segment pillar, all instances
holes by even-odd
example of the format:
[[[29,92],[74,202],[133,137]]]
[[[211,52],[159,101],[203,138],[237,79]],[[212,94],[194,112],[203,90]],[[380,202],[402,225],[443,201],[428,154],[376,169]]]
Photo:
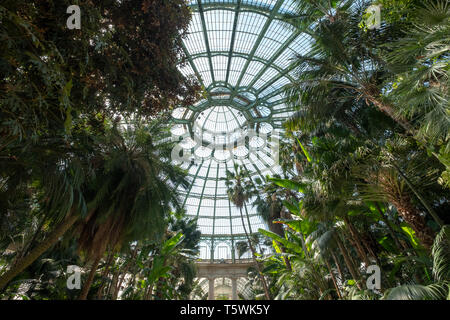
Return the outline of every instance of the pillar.
[[[238,300],[237,289],[237,278],[231,278],[232,290],[232,298],[230,299],[234,300]]]
[[[209,283],[208,300],[214,300],[214,281],[215,279],[211,277],[212,278],[208,278]]]

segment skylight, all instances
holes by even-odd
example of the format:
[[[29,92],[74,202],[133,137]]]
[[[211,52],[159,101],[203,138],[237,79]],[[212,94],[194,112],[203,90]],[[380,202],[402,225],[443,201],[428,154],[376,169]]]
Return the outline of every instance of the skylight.
[[[234,163],[242,165],[250,172],[253,179],[281,173],[275,154],[282,123],[292,112],[287,108],[282,92],[283,87],[291,81],[294,75],[288,67],[294,54],[305,54],[309,49],[309,36],[282,20],[283,14],[293,13],[294,3],[290,0],[216,0],[193,0],[189,2],[193,12],[188,37],[184,41],[184,48],[189,63],[180,70],[186,75],[195,75],[206,89],[207,97],[188,108],[174,109],[172,134],[189,156],[180,165],[187,169],[193,183],[186,189],[179,187],[179,192],[184,198],[184,204],[189,216],[198,218],[198,225],[202,235],[202,258],[214,257],[216,248],[219,243],[228,245],[233,258],[238,258],[234,244],[245,239],[240,213],[228,199],[224,178],[226,170],[233,170]],[[249,218],[245,220],[247,230],[254,234],[260,228],[268,228],[250,201],[243,209]]]

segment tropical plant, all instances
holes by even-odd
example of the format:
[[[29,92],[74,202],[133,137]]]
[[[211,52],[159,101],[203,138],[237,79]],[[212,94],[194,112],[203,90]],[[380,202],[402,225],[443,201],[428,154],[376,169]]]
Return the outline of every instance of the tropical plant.
[[[426,285],[414,284],[403,285],[393,288],[387,290],[384,296],[384,299],[393,300],[424,300],[437,299],[439,300],[448,299],[450,294],[450,226],[446,225],[441,230],[434,240],[432,251],[432,256],[433,264],[432,271],[433,279],[432,283]]]
[[[78,226],[75,231],[78,236],[80,247],[94,263],[91,270],[95,270],[103,254],[108,246],[112,249],[120,248],[121,243],[132,240],[138,240],[143,237],[158,237],[164,230],[164,218],[172,205],[178,206],[177,198],[172,188],[175,182],[187,183],[182,170],[173,166],[170,162],[171,142],[161,142],[157,137],[163,133],[160,123],[156,122],[145,126],[135,122],[133,126],[123,129],[115,125],[110,128],[104,137],[98,139],[97,149],[103,151],[90,160],[96,165],[95,172],[83,187],[83,195],[87,200],[87,216],[80,218],[79,212],[74,205],[71,209],[71,214],[62,221],[47,237],[44,241],[1,277],[1,287],[5,286],[8,282],[48,249],[78,221]],[[82,298],[87,294],[83,292]]]

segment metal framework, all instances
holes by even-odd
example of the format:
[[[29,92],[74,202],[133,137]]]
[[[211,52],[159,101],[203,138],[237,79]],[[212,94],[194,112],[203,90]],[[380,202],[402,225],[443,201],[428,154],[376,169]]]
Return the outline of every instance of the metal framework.
[[[281,172],[273,156],[282,123],[292,113],[285,103],[282,92],[285,85],[291,82],[294,76],[289,66],[294,55],[308,53],[310,40],[309,36],[286,22],[282,17],[295,12],[295,0],[190,0],[189,4],[193,13],[188,35],[183,44],[188,63],[180,68],[183,74],[196,76],[207,91],[205,98],[188,108],[178,108],[173,111],[172,136],[179,140],[183,150],[190,151],[191,161],[182,161],[180,165],[188,171],[193,183],[186,189],[178,188],[188,215],[198,218],[198,223],[202,236],[202,258],[217,259],[238,259],[235,242],[245,240],[244,233],[239,211],[228,199],[225,183],[226,169],[231,170],[234,162],[242,165],[251,172],[252,178],[259,177],[264,180],[265,176]],[[249,200],[243,209],[249,218],[246,222],[247,230],[255,231],[267,227]],[[252,136],[240,144],[238,139],[251,130],[257,132],[259,136]],[[225,258],[216,248],[227,245],[229,250]]]

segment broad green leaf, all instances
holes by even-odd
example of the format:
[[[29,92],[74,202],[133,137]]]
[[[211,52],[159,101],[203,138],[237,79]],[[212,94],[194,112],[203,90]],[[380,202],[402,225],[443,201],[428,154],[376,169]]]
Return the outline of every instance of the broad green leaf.
[[[270,273],[274,274],[278,273],[277,268],[278,270],[278,266],[276,264],[272,264],[268,266],[262,270],[262,273]]]
[[[279,223],[284,224],[288,226],[294,230],[294,231],[298,232],[302,232],[301,225],[302,220],[276,220],[278,221],[274,221],[274,223]]]
[[[415,235],[415,233],[413,229],[404,223],[402,223],[401,228],[409,238],[414,248],[420,248],[419,242],[418,241]]]
[[[310,156],[309,154],[302,144],[298,138],[296,138],[304,154],[307,159],[308,162],[311,162],[312,161]]]
[[[279,236],[279,235],[267,230],[261,229],[257,230],[262,234],[282,244],[287,248],[292,250],[298,253],[302,253],[302,249],[299,245]]]
[[[169,253],[177,246],[182,242],[184,237],[182,233],[180,232],[179,231],[176,235],[166,241],[163,245],[162,251],[162,255],[165,255]]]
[[[282,252],[280,248],[275,240],[272,240],[272,244],[274,248],[276,253],[280,253]]]
[[[274,178],[272,177],[268,179],[270,181],[281,187],[282,187],[299,192],[302,192],[302,194],[305,190],[307,185],[306,184],[291,180],[287,179]]]

